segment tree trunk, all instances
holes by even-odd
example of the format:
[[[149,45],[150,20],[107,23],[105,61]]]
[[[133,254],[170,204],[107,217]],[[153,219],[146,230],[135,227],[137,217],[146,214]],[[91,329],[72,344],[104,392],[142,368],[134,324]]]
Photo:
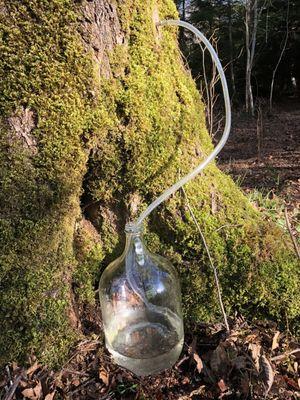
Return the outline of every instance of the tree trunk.
[[[251,11],[250,6],[250,0],[246,0],[245,9],[245,35],[246,57],[246,64],[245,85],[245,107],[247,112],[249,112],[250,107],[251,85],[251,78],[250,61],[251,57],[250,50],[250,15]]]
[[[1,19],[1,45],[0,78],[1,83],[0,220],[0,322],[0,364],[24,358],[31,354],[50,365],[62,363],[72,343],[86,333],[85,318],[87,306],[94,312],[88,331],[101,332],[95,291],[101,270],[122,250],[124,221],[137,215],[154,197],[197,164],[213,147],[205,126],[205,110],[191,76],[185,69],[178,50],[176,29],[169,27],[156,30],[155,21],[159,18],[177,18],[176,8],[170,0],[75,1],[67,0],[2,0],[0,9]],[[211,165],[205,173],[186,187],[186,194],[218,268],[226,307],[229,311],[238,310],[247,315],[268,316],[280,321],[286,314],[292,327],[299,315],[299,272],[289,239],[281,230],[258,213],[230,178]],[[152,215],[145,227],[150,248],[172,260],[181,272],[185,318],[186,325],[220,316],[218,301],[207,256],[182,194],[178,192]]]
[[[245,29],[246,51],[246,74],[245,101],[246,111],[251,113],[252,116],[254,116],[254,105],[252,87],[251,81],[256,42],[257,27],[258,19],[257,0],[246,0],[245,11]]]
[[[272,77],[270,88],[269,103],[269,111],[272,112],[273,102],[273,95],[275,79],[277,71],[287,46],[289,34],[289,12],[290,4],[289,0],[288,0],[287,5],[286,24],[286,33],[282,48],[277,62],[274,69],[273,68]]]
[[[181,18],[184,22],[186,19],[186,1],[184,0],[182,0],[182,16]]]
[[[235,82],[234,65],[233,45],[232,28],[232,0],[228,0],[227,4],[228,12],[228,31],[229,47],[229,51],[230,62],[229,64],[230,68],[230,72],[231,92],[231,96],[232,98],[235,94],[236,90]]]

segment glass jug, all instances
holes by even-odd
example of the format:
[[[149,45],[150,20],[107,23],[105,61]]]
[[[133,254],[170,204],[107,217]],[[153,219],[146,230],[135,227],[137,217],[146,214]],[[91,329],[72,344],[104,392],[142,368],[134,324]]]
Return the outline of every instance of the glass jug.
[[[141,226],[127,224],[125,228],[126,236],[126,243],[124,253],[106,268],[100,280],[99,291],[106,345],[114,360],[119,365],[125,367],[139,376],[143,376],[159,372],[170,367],[177,361],[182,349],[184,338],[183,324],[181,306],[181,295],[179,279],[177,271],[169,261],[158,255],[150,253],[143,242]]]
[[[157,23],[156,26],[180,26],[189,30],[204,44],[210,54],[219,74],[224,96],[225,112],[226,119],[223,134],[215,149],[192,171],[167,189],[144,210],[134,224],[127,224],[125,229],[126,235],[126,245],[123,254],[108,266],[101,277],[99,290],[106,344],[116,363],[127,368],[137,375],[143,376],[159,372],[173,365],[178,358],[182,349],[184,337],[181,307],[181,294],[178,274],[172,265],[163,257],[150,253],[143,242],[141,228],[143,220],[157,207],[180,188],[200,173],[216,156],[224,146],[229,136],[231,124],[231,110],[230,99],[225,75],[219,59],[213,47],[203,34],[190,24],[184,21],[176,20],[165,20]]]

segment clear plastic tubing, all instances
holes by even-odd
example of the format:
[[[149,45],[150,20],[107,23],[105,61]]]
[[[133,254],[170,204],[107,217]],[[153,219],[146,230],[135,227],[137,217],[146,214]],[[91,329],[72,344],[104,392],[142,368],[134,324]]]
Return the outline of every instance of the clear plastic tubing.
[[[151,212],[180,188],[199,174],[218,154],[224,146],[229,136],[231,125],[231,107],[229,93],[225,75],[220,61],[213,47],[205,36],[196,28],[192,25],[184,21],[178,20],[164,20],[157,23],[157,26],[180,26],[189,30],[194,33],[197,38],[206,46],[216,67],[219,74],[223,92],[225,107],[225,116],[226,120],[224,130],[221,138],[218,144],[215,148],[204,161],[188,174],[175,183],[175,184],[166,190],[148,206],[146,210],[142,212],[138,219],[132,224],[137,227],[141,225],[143,221]]]

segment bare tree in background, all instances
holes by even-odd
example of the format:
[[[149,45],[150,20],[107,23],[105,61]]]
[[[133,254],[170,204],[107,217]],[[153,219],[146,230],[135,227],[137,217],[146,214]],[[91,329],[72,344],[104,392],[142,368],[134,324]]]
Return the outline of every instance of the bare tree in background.
[[[228,28],[229,48],[229,52],[230,60],[231,60],[229,64],[231,85],[232,95],[234,95],[236,91],[235,80],[234,69],[233,58],[234,60],[233,51],[233,46],[232,27],[232,0],[228,0],[227,2],[228,14]]]
[[[252,87],[251,80],[254,63],[254,59],[256,51],[258,25],[261,18],[262,13],[271,2],[267,0],[262,1],[260,6],[258,0],[245,0],[245,33],[246,61],[246,78],[245,97],[245,101],[246,111],[250,113],[254,117],[254,103]],[[266,33],[268,29],[268,24],[266,26]],[[266,41],[267,39],[267,32],[266,34]]]
[[[202,51],[202,63],[204,86],[204,90],[202,87],[203,98],[205,99],[206,111],[206,119],[209,132],[212,138],[219,130],[221,125],[222,119],[222,110],[220,111],[220,115],[215,115],[215,108],[219,95],[216,90],[216,86],[220,78],[218,73],[216,67],[215,63],[211,63],[211,67],[207,71],[206,62],[206,52],[207,48],[198,40],[195,42],[199,44]],[[218,46],[217,31],[215,30],[209,38],[209,39],[218,55]]]
[[[286,25],[286,32],[282,48],[280,54],[279,58],[275,67],[272,74],[272,78],[270,90],[269,103],[269,107],[270,111],[272,111],[273,99],[273,95],[275,78],[278,68],[282,59],[284,53],[286,49],[289,35],[289,18],[290,4],[290,0],[288,0],[287,3]]]
[[[246,0],[245,5],[245,29],[246,51],[246,74],[245,101],[246,111],[251,113],[251,115],[254,115],[254,105],[252,88],[251,81],[254,57],[256,45],[256,40],[258,20],[258,7],[257,0]]]
[[[186,1],[184,0],[182,0],[182,20],[185,21],[186,19]]]

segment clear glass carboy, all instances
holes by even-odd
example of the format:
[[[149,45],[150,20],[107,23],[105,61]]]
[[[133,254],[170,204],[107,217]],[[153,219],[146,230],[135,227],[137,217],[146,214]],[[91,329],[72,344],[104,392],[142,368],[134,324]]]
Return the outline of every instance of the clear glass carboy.
[[[100,280],[99,290],[106,345],[114,360],[119,365],[125,367],[140,376],[157,373],[172,366],[177,361],[182,349],[184,337],[181,303],[181,294],[178,273],[172,264],[164,258],[148,251],[143,240],[141,226],[127,224],[125,229],[126,235],[126,243],[124,253],[106,268]]]

